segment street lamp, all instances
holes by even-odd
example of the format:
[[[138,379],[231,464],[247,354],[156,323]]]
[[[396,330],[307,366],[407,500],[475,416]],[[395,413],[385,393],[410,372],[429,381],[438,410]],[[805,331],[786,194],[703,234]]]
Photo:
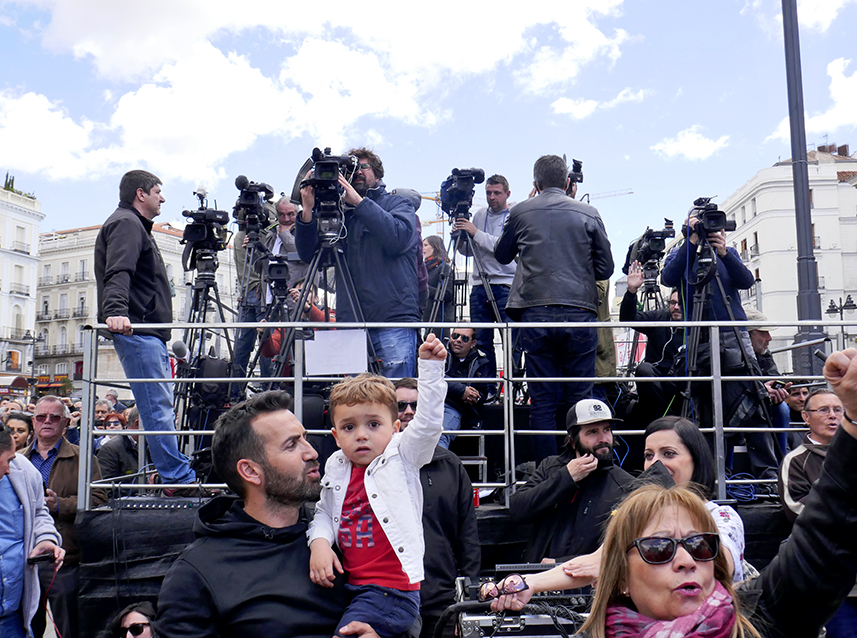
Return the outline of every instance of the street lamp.
[[[36,399],[35,392],[35,387],[37,380],[34,373],[35,365],[35,349],[36,343],[45,342],[45,338],[42,334],[32,335],[28,328],[23,336],[23,340],[31,342],[31,359],[30,363],[31,367],[31,376],[27,379],[31,403],[35,403]]]
[[[844,304],[840,296],[838,305],[831,299],[825,313],[834,318],[838,313],[840,321],[844,321],[844,315],[845,311],[852,312],[857,309],[857,306],[849,293],[845,298]],[[841,349],[845,350],[847,337],[844,324],[841,328],[842,345]]]

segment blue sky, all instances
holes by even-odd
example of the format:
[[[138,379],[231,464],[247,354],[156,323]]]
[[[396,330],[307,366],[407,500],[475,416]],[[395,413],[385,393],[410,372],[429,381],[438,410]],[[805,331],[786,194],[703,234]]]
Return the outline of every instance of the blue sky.
[[[514,201],[525,198],[531,187],[533,162],[544,153],[566,154],[584,161],[583,193],[591,193],[604,219],[617,261],[623,260],[627,245],[648,226],[661,227],[664,217],[681,220],[694,198],[704,195],[723,200],[759,170],[790,156],[780,0],[662,1],[576,0],[572,2],[478,3],[327,2],[298,7],[293,1],[163,0],[108,2],[101,0],[0,1],[0,172],[11,171],[20,190],[36,193],[46,216],[42,231],[99,224],[115,209],[121,173],[142,166],[164,180],[163,222],[178,219],[182,209],[197,206],[191,191],[203,183],[222,209],[231,209],[237,193],[232,182],[239,173],[271,184],[277,192],[290,189],[298,168],[316,145],[342,152],[352,145],[372,145],[385,163],[387,185],[432,193],[453,167],[478,167],[508,176]],[[857,152],[857,48],[857,0],[798,1],[808,144],[847,143]],[[435,219],[434,203],[423,203],[421,219]],[[629,189],[633,195],[595,197]]]

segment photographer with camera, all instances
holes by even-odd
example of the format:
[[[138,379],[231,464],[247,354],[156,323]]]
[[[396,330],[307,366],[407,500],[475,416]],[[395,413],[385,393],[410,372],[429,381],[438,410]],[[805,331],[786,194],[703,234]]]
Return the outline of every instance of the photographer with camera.
[[[495,249],[495,259],[502,264],[509,264],[517,255],[518,263],[505,311],[512,320],[526,322],[595,322],[598,303],[597,280],[609,279],[613,272],[614,264],[605,228],[597,209],[567,196],[566,191],[570,183],[568,166],[561,156],[547,155],[538,159],[534,166],[534,183],[539,195],[513,206]],[[531,377],[594,377],[598,337],[596,328],[521,328],[520,340],[527,357],[527,375]],[[528,382],[531,399],[530,430],[557,430],[557,409],[562,407],[565,414],[567,406],[591,397],[593,385],[592,381],[571,383]],[[534,441],[536,461],[556,454],[556,436],[537,436]]]
[[[387,193],[383,180],[384,170],[380,158],[368,148],[351,149],[348,154],[357,158],[357,168],[351,184],[339,171],[338,184],[344,204],[344,228],[338,243],[342,248],[352,278],[357,301],[367,322],[417,322],[421,319],[418,296],[417,260],[419,239],[415,209],[405,197]],[[416,373],[417,331],[412,328],[372,328],[368,332],[384,376],[392,378],[411,377]],[[308,183],[300,189],[303,208],[296,225],[295,240],[300,258],[309,264],[321,244],[314,186]],[[336,315],[338,321],[349,322],[357,320],[343,292],[349,289],[343,280],[343,273],[337,269],[336,278],[337,302]]]
[[[508,323],[510,319],[506,313],[505,308],[517,265],[514,261],[507,264],[500,264],[494,257],[494,247],[501,234],[511,206],[515,203],[507,200],[511,193],[508,181],[504,176],[497,174],[487,177],[485,189],[488,207],[480,209],[473,215],[472,222],[464,216],[454,220],[453,231],[463,230],[473,238],[474,250],[480,257],[502,321]],[[470,320],[474,322],[495,322],[496,319],[479,274],[475,268],[471,275],[471,291],[469,300]],[[477,334],[476,347],[484,353],[490,363],[488,376],[497,377],[494,341],[495,329],[480,329]],[[462,242],[459,247],[462,254],[469,257],[471,252],[467,243]]]
[[[693,319],[694,297],[698,287],[707,287],[710,292],[699,321],[747,321],[738,290],[749,289],[755,282],[754,275],[743,263],[736,249],[726,245],[725,230],[734,230],[721,211],[705,197],[695,201],[682,232],[688,239],[666,257],[661,276],[661,284],[679,289],[685,318]],[[760,394],[755,382],[732,381],[723,383],[723,411],[726,427],[770,427],[765,406],[761,405]],[[722,327],[720,331],[720,356],[722,375],[761,375],[746,327],[739,328],[740,344],[733,328]],[[774,438],[770,433],[756,432],[745,435],[752,474],[758,479],[776,479],[778,463],[774,450]],[[709,420],[713,414],[709,384],[692,384],[692,395],[700,401],[696,421],[703,427],[711,427]],[[699,370],[710,366],[710,351],[707,328],[700,331],[697,358]],[[697,279],[701,260],[711,257],[717,263],[713,280]],[[687,372],[680,363],[674,373],[684,376]],[[707,254],[710,247],[717,256]]]
[[[172,322],[172,294],[166,268],[152,232],[155,217],[159,215],[161,205],[165,200],[161,193],[161,179],[143,170],[133,170],[124,175],[120,184],[120,202],[116,210],[101,227],[95,242],[94,265],[97,285],[98,321],[106,324],[127,379],[168,379],[172,377],[166,345],[171,333],[169,328],[148,329],[139,325],[148,323],[167,324]],[[147,430],[174,432],[173,385],[169,383],[132,383],[131,387],[141,419]],[[153,461],[164,483],[193,483],[196,477],[186,457],[179,452],[177,438],[172,436],[153,436],[147,441]],[[178,490],[164,490],[168,495],[181,494]],[[137,330],[132,329],[132,324],[138,324]]]

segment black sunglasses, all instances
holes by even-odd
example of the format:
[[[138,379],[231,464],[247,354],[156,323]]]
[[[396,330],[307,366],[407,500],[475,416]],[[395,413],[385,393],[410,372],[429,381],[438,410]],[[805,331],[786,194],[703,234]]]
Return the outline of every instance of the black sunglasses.
[[[136,637],[141,635],[145,629],[151,624],[147,622],[140,622],[136,623],[133,623],[126,628],[122,627],[118,628],[115,635],[115,638],[126,638],[128,632],[130,632],[132,636]]]
[[[677,547],[680,543],[694,560],[700,562],[708,562],[714,560],[719,554],[720,539],[718,533],[698,533],[679,539],[664,537],[645,537],[634,540],[628,547],[626,552],[636,547],[643,561],[649,564],[656,565],[664,564],[672,561],[677,551]]]
[[[450,337],[451,340],[460,340],[464,343],[468,343],[471,339],[471,337],[469,336],[463,335],[459,333],[453,332]]]
[[[403,412],[410,406],[415,412],[417,408],[417,401],[413,401],[409,402],[405,401],[398,401],[398,411]]]

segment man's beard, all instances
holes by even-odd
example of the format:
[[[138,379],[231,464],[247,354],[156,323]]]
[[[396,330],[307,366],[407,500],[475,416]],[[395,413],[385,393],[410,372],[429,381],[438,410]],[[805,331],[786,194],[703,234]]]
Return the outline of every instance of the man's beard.
[[[599,445],[594,449],[588,448],[584,446],[578,441],[576,448],[580,457],[590,453],[598,459],[598,469],[613,466],[613,448],[611,445],[603,444]]]
[[[283,506],[300,506],[309,501],[317,501],[321,492],[321,485],[320,480],[308,480],[305,473],[320,466],[316,460],[304,464],[304,468],[301,477],[289,476],[276,470],[266,462],[260,464],[263,468],[265,479],[265,493],[268,501]]]

